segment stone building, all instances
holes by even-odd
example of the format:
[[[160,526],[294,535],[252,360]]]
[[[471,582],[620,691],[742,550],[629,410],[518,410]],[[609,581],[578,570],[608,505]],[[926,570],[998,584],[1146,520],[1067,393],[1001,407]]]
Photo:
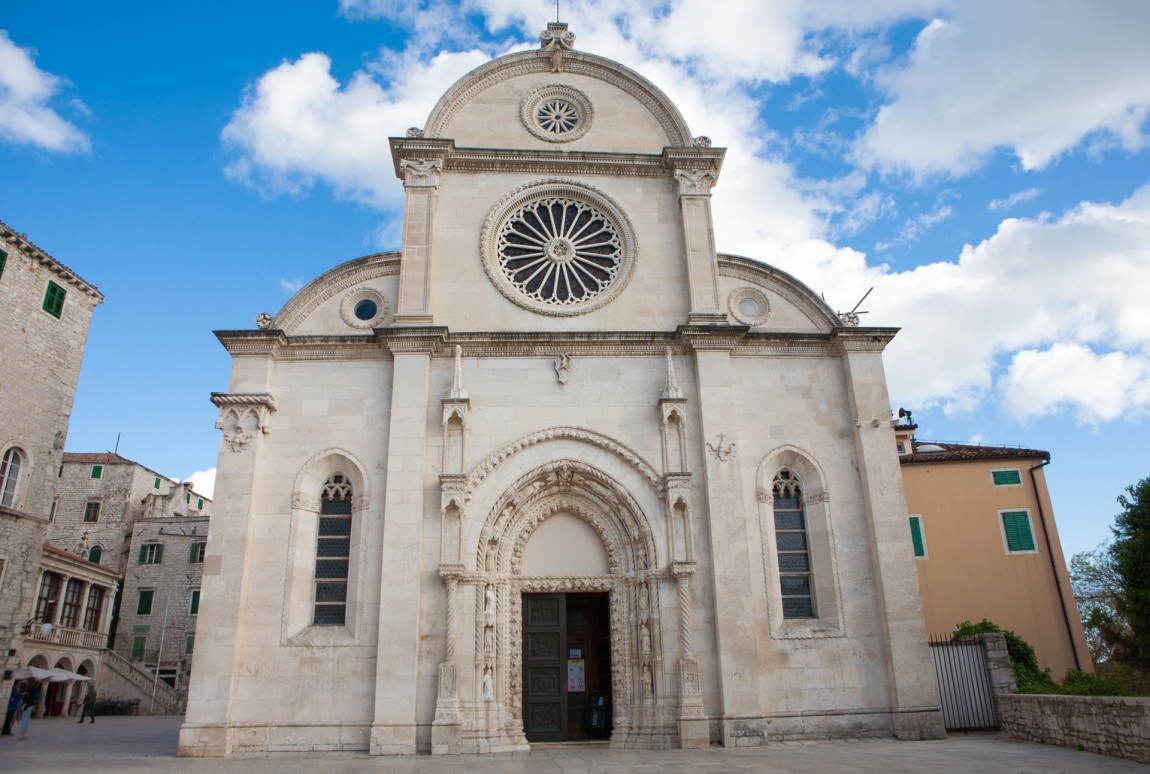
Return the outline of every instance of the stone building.
[[[36,621],[25,633],[20,649],[23,665],[51,669],[60,669],[88,677],[98,684],[103,677],[104,658],[112,617],[113,601],[121,580],[112,569],[88,561],[45,542],[43,549],[34,613]],[[81,680],[43,683],[37,716],[73,714],[87,687]],[[49,629],[44,623],[53,624]]]
[[[110,567],[122,574],[129,565],[133,522],[145,516],[183,516],[210,515],[210,500],[192,491],[190,482],[180,483],[115,453],[66,453],[58,470],[58,492],[52,508],[52,523],[48,530],[49,541],[91,561]]]
[[[726,152],[690,132],[678,110],[654,84],[621,64],[577,50],[565,24],[552,24],[539,49],[502,56],[466,75],[443,95],[424,126],[390,142],[406,195],[402,249],[342,263],[305,286],[276,315],[260,314],[256,329],[216,333],[234,359],[229,391],[213,394],[223,432],[187,713],[178,751],[187,757],[293,750],[368,750],[373,754],[521,751],[534,743],[598,736],[618,747],[757,746],[773,739],[869,735],[936,739],[944,734],[926,636],[881,354],[897,331],[842,320],[812,290],[767,263],[717,252],[709,202]]]
[[[3,674],[0,678],[0,695],[8,696],[11,671],[25,664],[18,644],[26,621],[32,617],[42,550],[57,486],[56,475],[63,451],[81,363],[94,308],[104,300],[101,292],[6,225],[0,223],[0,652],[5,654]]]
[[[1094,671],[1059,539],[1052,502],[1046,484],[1044,467],[1050,462],[1050,453],[1027,448],[915,441],[913,423],[895,428],[910,522],[910,528],[928,632],[945,635],[961,622],[988,619],[1005,629],[1014,631],[1035,647],[1040,666],[1060,680],[1069,668]]]
[[[202,510],[194,514],[155,515],[135,520],[129,561],[125,574],[114,650],[122,657],[136,663],[147,671],[158,670],[159,678],[179,693],[186,691],[191,659],[194,647],[200,595],[200,584],[209,523],[210,503],[205,499]]]

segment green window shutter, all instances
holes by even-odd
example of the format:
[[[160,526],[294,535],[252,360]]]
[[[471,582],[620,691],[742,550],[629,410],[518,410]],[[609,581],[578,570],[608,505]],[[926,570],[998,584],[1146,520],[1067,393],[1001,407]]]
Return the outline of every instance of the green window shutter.
[[[147,637],[134,637],[132,646],[131,659],[135,661],[139,661],[143,659],[146,646]]]
[[[1012,552],[1033,551],[1035,546],[1029,524],[1028,513],[1023,512],[1010,512],[1002,514],[1003,523],[1007,538],[1008,549]]]
[[[64,465],[61,463],[58,470],[58,478],[61,478],[64,470]]]
[[[189,563],[197,563],[198,543],[194,542],[190,544],[189,559]]]
[[[159,477],[155,477],[154,482],[153,488],[157,490],[160,488],[161,479]]]
[[[202,511],[204,503],[203,499],[198,499],[197,509]]]
[[[0,250],[0,278],[2,278],[8,254],[5,250]]]
[[[190,504],[190,494],[186,494],[185,496],[186,504]]]
[[[60,318],[66,295],[66,291],[54,282],[49,280],[42,305],[42,309],[56,318]]]
[[[1022,483],[1020,471],[1017,469],[1012,470],[1005,470],[993,471],[992,476],[993,482],[995,486],[1019,485]]]
[[[194,635],[186,635],[185,655],[190,655],[193,653],[195,637]]]
[[[152,607],[154,590],[140,590],[139,593],[137,608],[137,615],[150,615],[152,611]]]
[[[145,543],[140,546],[138,562],[142,564],[146,563],[147,557],[147,551],[148,547]]]
[[[155,551],[153,563],[158,564],[162,562],[163,544],[158,544]]]
[[[200,596],[200,589],[196,589],[192,591],[189,612],[192,615],[197,615],[198,611]]]
[[[917,557],[925,557],[925,548],[921,528],[920,517],[911,517],[910,520],[911,535],[914,548],[914,555]]]
[[[93,479],[98,479],[102,478],[103,465],[93,465],[91,471],[90,477]]]

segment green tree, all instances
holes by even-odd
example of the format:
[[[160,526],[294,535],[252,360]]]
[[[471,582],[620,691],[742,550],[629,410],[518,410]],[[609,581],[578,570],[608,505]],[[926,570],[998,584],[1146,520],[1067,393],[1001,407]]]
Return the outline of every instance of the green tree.
[[[1117,600],[1122,593],[1122,588],[1108,544],[1104,543],[1095,550],[1076,554],[1071,559],[1069,573],[1078,609],[1093,662],[1097,665],[1111,662],[1113,657],[1112,636],[1106,636],[1112,632],[1129,630],[1125,618],[1118,613],[1116,607]]]
[[[1115,575],[1122,592],[1114,599],[1114,610],[1121,621],[1115,620],[1113,628],[1101,628],[1101,635],[1109,647],[1114,660],[1145,672],[1150,671],[1150,477],[1126,489],[1128,496],[1122,495],[1117,498],[1124,511],[1115,517],[1114,540],[1109,549]]]

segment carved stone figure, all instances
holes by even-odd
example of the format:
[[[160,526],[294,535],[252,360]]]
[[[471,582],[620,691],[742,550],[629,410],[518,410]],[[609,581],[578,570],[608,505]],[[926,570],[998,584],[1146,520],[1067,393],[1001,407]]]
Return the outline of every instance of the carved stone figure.
[[[645,697],[649,697],[653,695],[653,684],[651,668],[648,664],[643,664],[642,669],[642,678],[643,692]]]
[[[571,370],[571,359],[569,355],[561,354],[555,358],[554,367],[558,377],[559,384],[565,384],[568,380]]]
[[[486,701],[494,701],[494,690],[492,673],[491,668],[486,668],[483,679],[483,699]]]
[[[484,614],[496,614],[496,594],[493,586],[487,585],[485,593],[485,603]]]
[[[642,657],[649,657],[651,652],[651,636],[647,624],[643,623],[640,627],[640,649]]]
[[[495,630],[493,626],[486,626],[484,633],[484,651],[486,655],[491,656],[495,655]]]

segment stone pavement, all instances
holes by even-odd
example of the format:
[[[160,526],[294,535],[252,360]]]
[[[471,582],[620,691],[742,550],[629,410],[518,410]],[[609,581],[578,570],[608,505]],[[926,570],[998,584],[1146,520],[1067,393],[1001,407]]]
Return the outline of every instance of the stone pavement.
[[[0,772],[267,772],[277,774],[413,772],[435,774],[668,774],[738,772],[773,774],[860,774],[867,771],[885,774],[969,774],[1065,774],[1150,772],[1150,766],[1068,749],[1015,741],[995,734],[955,735],[942,742],[900,742],[888,739],[791,743],[777,743],[761,749],[685,751],[619,751],[598,747],[579,749],[536,749],[524,754],[483,756],[382,758],[360,754],[279,756],[243,759],[175,759],[174,754],[181,717],[100,717],[95,724],[77,725],[73,719],[34,720],[27,743],[15,743],[12,737],[0,737]]]

